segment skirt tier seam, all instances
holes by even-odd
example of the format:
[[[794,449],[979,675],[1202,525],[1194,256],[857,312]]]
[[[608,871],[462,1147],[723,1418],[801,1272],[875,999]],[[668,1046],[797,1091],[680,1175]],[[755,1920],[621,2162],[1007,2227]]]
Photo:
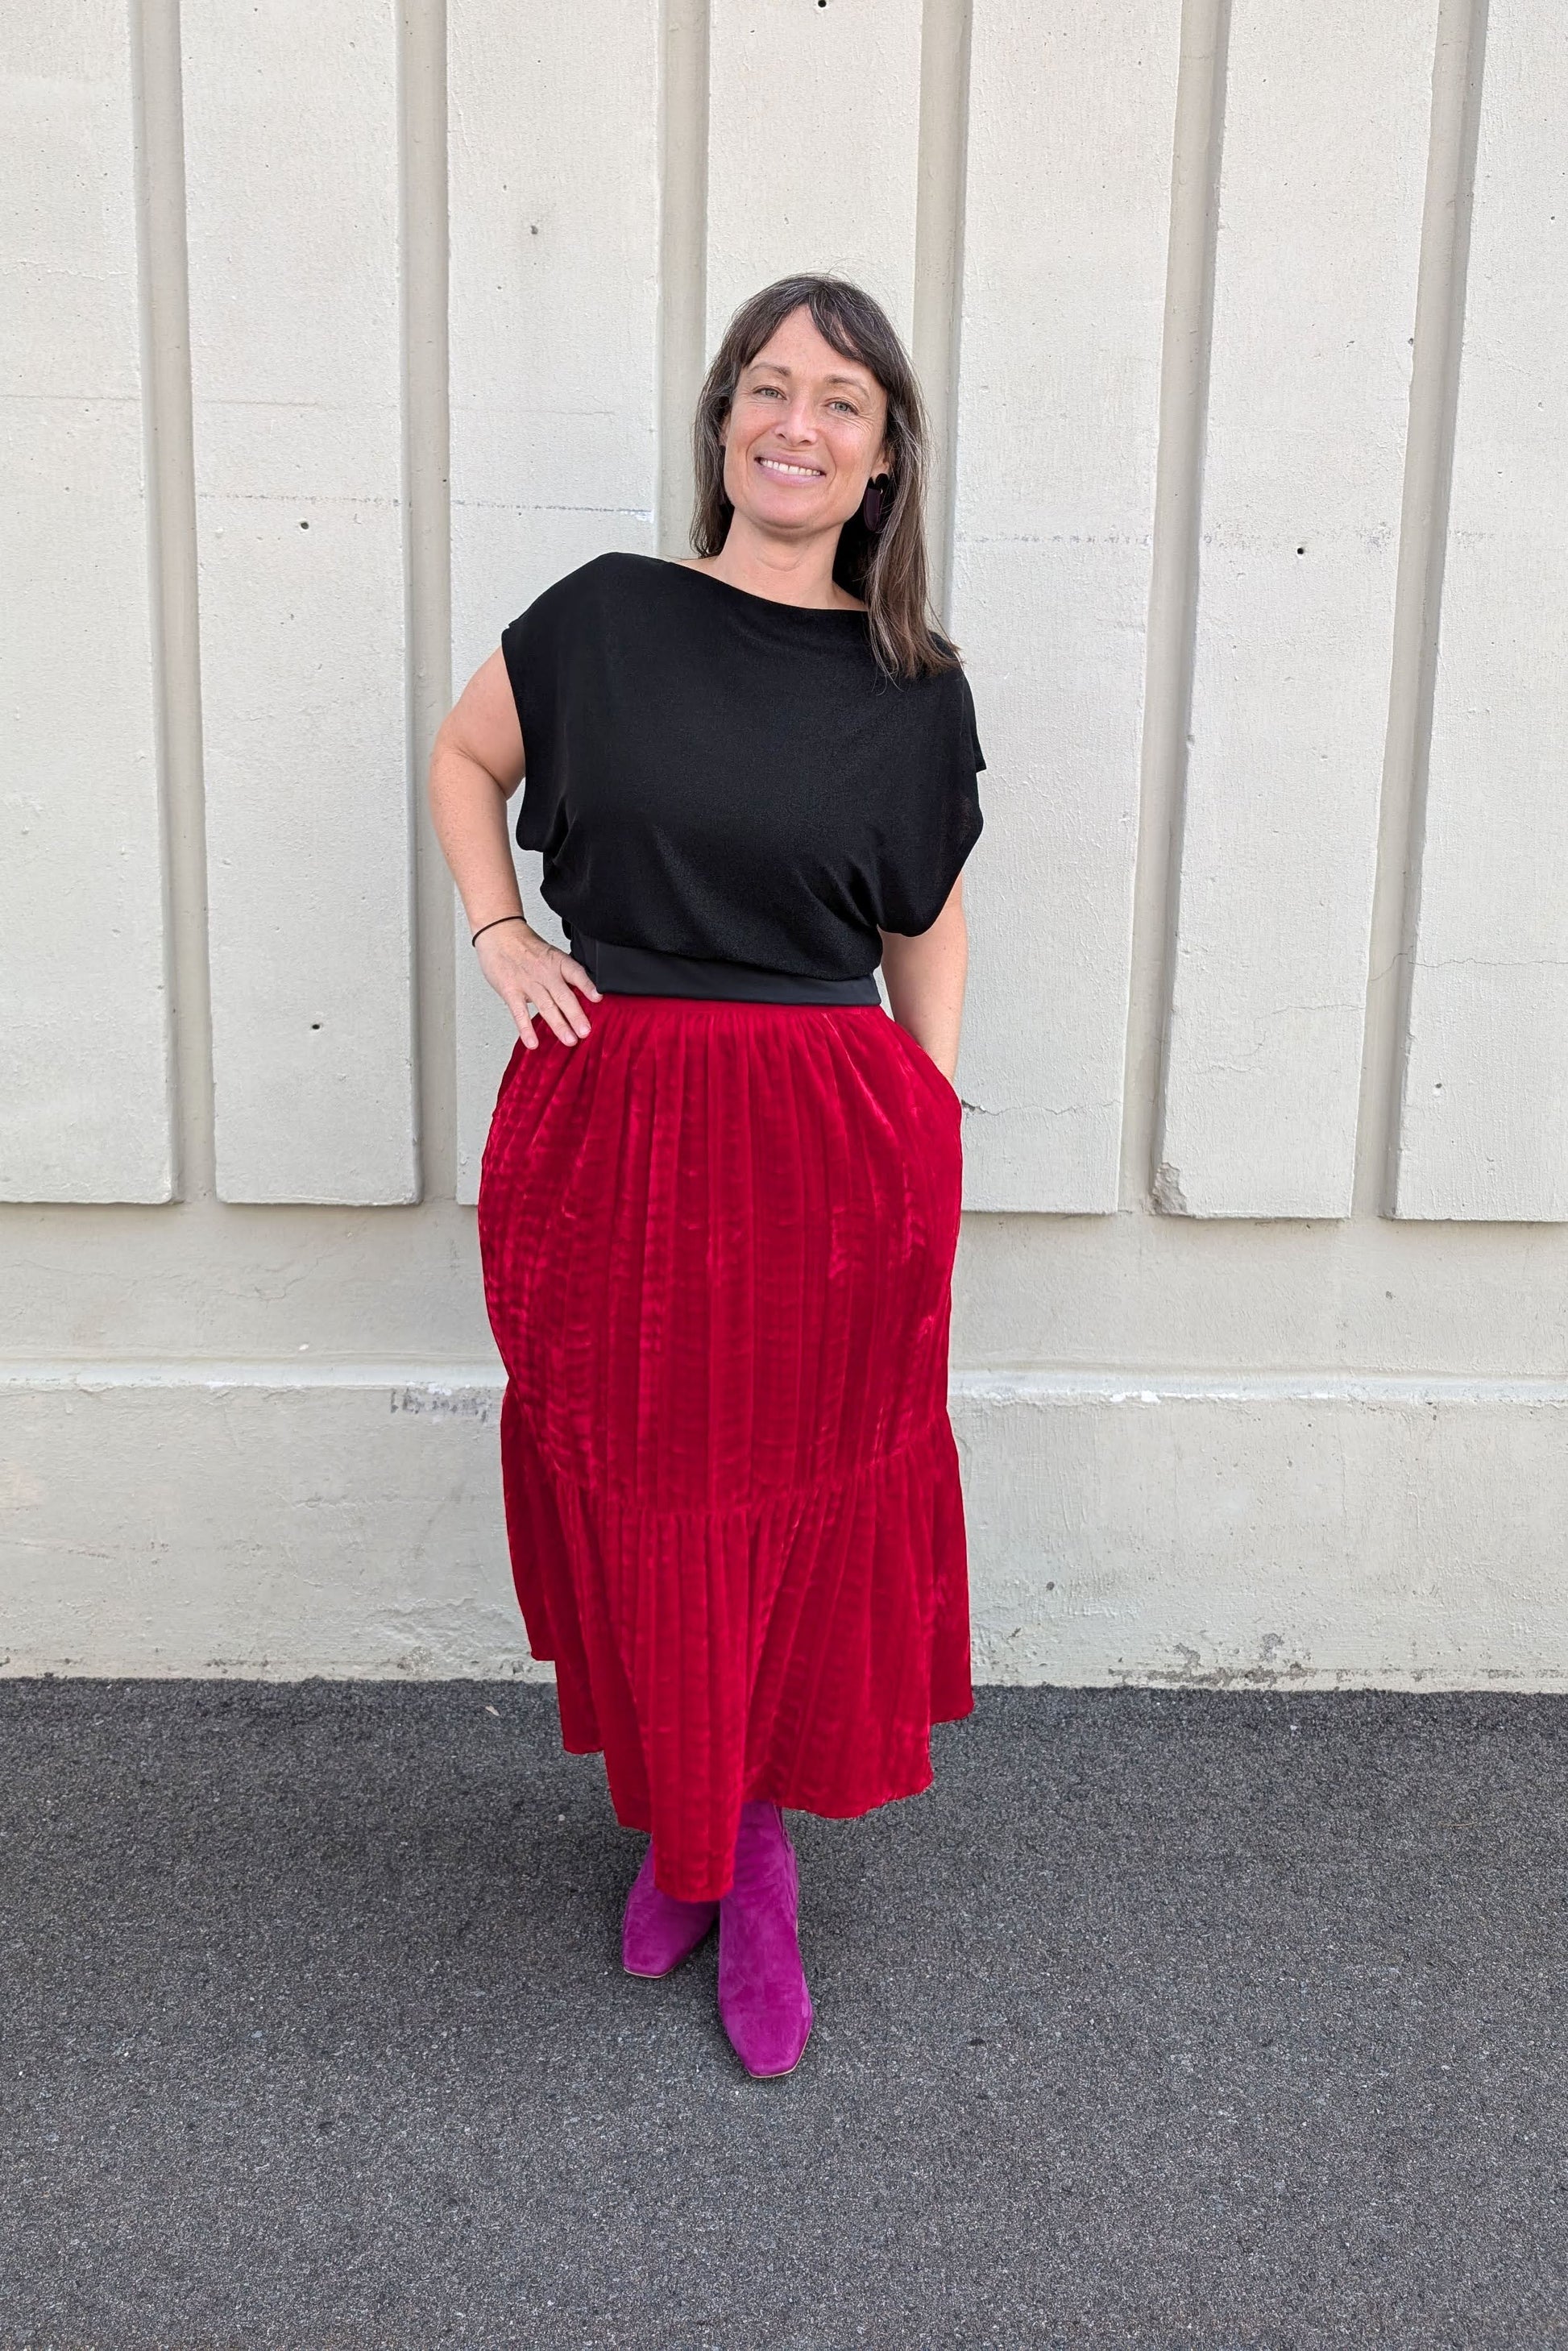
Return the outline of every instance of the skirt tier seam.
[[[658,1519],[723,1519],[770,1510],[784,1503],[808,1504],[879,1472],[921,1447],[939,1442],[944,1430],[951,1434],[950,1416],[946,1406],[917,1433],[836,1475],[812,1479],[800,1484],[776,1487],[739,1502],[667,1505],[645,1501],[635,1490],[612,1480],[584,1477],[576,1467],[565,1463],[541,1436],[536,1417],[519,1394],[516,1401],[538,1455],[551,1473],[570,1489],[617,1504],[622,1510]]]

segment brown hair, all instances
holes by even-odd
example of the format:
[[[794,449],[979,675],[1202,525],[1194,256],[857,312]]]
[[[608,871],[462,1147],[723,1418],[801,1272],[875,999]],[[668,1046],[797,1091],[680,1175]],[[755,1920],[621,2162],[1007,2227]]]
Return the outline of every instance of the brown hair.
[[[734,509],[724,489],[724,450],[719,434],[731,408],[740,374],[792,311],[805,307],[823,339],[838,352],[867,366],[885,394],[893,488],[885,527],[873,537],[858,511],[841,527],[832,578],[866,604],[873,652],[884,671],[902,681],[960,667],[957,651],[936,626],[930,610],[924,514],[929,428],[918,381],[900,339],[879,303],[852,283],[831,276],[800,275],[779,279],[749,298],[732,316],[701,390],[693,427],[696,491],[690,541],[697,555],[710,558],[722,550]]]

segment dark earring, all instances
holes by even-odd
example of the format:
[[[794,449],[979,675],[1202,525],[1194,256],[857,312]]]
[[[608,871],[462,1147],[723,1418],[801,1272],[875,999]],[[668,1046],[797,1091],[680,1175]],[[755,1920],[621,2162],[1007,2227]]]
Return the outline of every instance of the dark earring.
[[[883,472],[869,480],[862,501],[862,517],[868,533],[878,536],[885,525],[893,500],[893,483],[891,475]]]

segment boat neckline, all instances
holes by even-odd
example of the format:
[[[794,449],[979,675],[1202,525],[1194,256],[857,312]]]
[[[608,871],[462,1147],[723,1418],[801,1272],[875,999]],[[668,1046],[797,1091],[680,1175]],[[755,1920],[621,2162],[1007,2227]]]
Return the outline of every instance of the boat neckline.
[[[866,607],[824,607],[798,605],[784,600],[768,598],[740,588],[716,575],[695,568],[676,559],[642,555],[637,559],[654,564],[716,587],[750,605],[760,607],[771,611],[796,614],[813,621],[851,622],[864,622],[870,617]]]

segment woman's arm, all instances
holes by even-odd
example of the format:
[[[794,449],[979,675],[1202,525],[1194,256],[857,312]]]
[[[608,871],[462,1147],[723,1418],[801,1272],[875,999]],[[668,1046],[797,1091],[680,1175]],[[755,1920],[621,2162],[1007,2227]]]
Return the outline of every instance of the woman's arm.
[[[574,988],[598,1000],[600,995],[581,964],[539,936],[525,920],[498,920],[522,914],[510,848],[507,803],[525,773],[525,748],[503,654],[497,650],[480,666],[439,728],[429,764],[428,798],[434,830],[465,906],[470,933],[487,925],[475,948],[486,980],[508,1004],[525,1046],[538,1048],[528,1007],[531,1002],[563,1042],[573,1044],[590,1029]]]
[[[894,1018],[917,1040],[952,1084],[957,1062],[969,948],[959,876],[940,915],[927,930],[915,936],[883,932],[883,974]]]

